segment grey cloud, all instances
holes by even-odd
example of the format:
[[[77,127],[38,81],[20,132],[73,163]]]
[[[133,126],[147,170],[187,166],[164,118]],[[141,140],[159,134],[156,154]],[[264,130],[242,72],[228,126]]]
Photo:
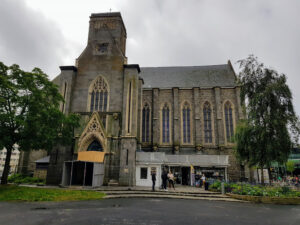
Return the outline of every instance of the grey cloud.
[[[121,10],[127,29],[128,37],[135,40],[127,43],[127,55],[130,63],[138,63],[142,66],[200,65],[227,63],[228,58],[234,63],[238,60],[246,57],[250,54],[254,54],[264,63],[287,75],[289,84],[293,92],[295,108],[300,114],[300,89],[296,86],[300,81],[298,74],[300,60],[300,16],[299,12],[300,6],[300,1],[294,0],[289,1],[257,0],[228,0],[224,1],[208,0],[192,0],[183,2],[178,0],[150,1],[132,0],[121,6]],[[234,64],[236,70],[238,73],[238,65]]]
[[[15,63],[20,65],[24,70],[30,70],[36,67],[40,67],[45,72],[52,76],[57,74],[59,70],[58,66],[63,63],[63,56],[68,54],[68,51],[66,47],[64,38],[59,28],[42,14],[27,7],[23,1],[17,0],[2,0],[0,10],[0,60],[9,65]]]
[[[299,12],[300,1],[296,0],[282,1],[262,0],[190,0],[186,1],[178,0],[117,0],[111,4],[115,4],[117,10],[121,11],[127,30],[128,37],[127,42],[127,55],[130,63],[138,63],[143,66],[205,65],[226,63],[229,58],[233,63],[252,54],[258,56],[260,60],[288,76],[288,82],[294,94],[295,104],[298,114],[300,110],[300,90],[297,86],[300,80],[298,76],[300,53],[300,16]],[[66,58],[75,60],[83,49],[86,42],[81,43],[83,48],[79,51],[75,41],[66,41],[57,26],[52,22],[48,20],[41,14],[28,8],[21,0],[1,0],[0,15],[0,60],[9,63],[18,63],[30,69],[35,66],[39,66],[53,76]],[[82,23],[88,27],[88,16]],[[87,11],[79,10],[78,15],[82,15]],[[79,29],[75,32],[88,32],[85,30]],[[66,16],[73,15],[66,11]],[[95,8],[102,10],[100,6]]]

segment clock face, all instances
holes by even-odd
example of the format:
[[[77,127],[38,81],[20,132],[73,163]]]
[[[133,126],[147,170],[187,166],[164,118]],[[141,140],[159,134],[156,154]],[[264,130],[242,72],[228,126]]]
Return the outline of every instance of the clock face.
[[[103,55],[108,54],[109,48],[109,43],[99,43],[95,45],[94,52],[95,55]]]
[[[97,49],[100,53],[106,53],[108,50],[108,43],[100,43],[102,44],[98,44]]]

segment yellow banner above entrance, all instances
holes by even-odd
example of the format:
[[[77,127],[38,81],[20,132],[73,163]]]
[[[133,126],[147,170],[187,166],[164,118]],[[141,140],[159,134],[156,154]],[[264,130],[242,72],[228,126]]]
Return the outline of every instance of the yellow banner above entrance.
[[[78,158],[77,160],[81,161],[94,162],[103,163],[104,161],[105,152],[91,151],[80,151],[82,152],[78,152]]]

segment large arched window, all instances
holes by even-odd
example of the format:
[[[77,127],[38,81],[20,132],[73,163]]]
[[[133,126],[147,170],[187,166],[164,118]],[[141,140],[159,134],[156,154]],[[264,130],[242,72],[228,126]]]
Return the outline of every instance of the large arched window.
[[[190,105],[186,102],[185,102],[182,107],[182,140],[184,144],[192,143],[191,142],[191,109]]]
[[[127,133],[129,134],[131,131],[132,110],[132,98],[133,92],[132,83],[130,80],[128,88],[127,106],[126,119],[127,117]]]
[[[162,142],[163,144],[170,143],[170,110],[168,105],[167,103],[163,105],[162,112]]]
[[[205,143],[212,143],[212,118],[211,107],[209,103],[207,102],[206,101],[203,107],[203,111],[204,125],[204,139]]]
[[[233,111],[232,104],[228,101],[227,101],[224,106],[225,124],[226,134],[226,138],[227,142],[232,142],[232,138],[234,134],[233,117]]]
[[[92,85],[91,91],[90,94],[91,95],[90,109],[91,112],[96,111],[104,112],[107,111],[108,99],[108,86],[106,82],[103,77],[99,76],[97,79]]]
[[[149,103],[145,103],[145,104],[142,111],[142,142],[150,142],[150,108],[148,104]]]

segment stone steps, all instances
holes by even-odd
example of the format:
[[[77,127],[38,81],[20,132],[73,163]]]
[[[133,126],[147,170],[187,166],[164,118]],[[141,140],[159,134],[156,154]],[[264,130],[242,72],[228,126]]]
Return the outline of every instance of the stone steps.
[[[149,194],[141,193],[132,193],[130,194],[109,194],[104,197],[104,199],[108,199],[125,198],[155,198],[155,199],[159,198],[178,199],[197,200],[209,200],[220,201],[239,202],[247,202],[245,201],[239,200],[231,198],[227,196],[225,197],[217,196],[213,197],[205,196],[194,196],[180,195],[160,194],[152,193],[154,194],[147,193]]]
[[[108,182],[108,186],[119,186],[119,184],[117,180],[111,180]]]
[[[102,186],[104,187],[90,188],[91,189],[96,191],[107,192],[138,192],[136,191],[142,192],[153,193],[152,189],[149,188],[145,189],[126,187],[113,187],[113,188],[106,186]],[[222,193],[220,192],[210,191],[206,191],[202,189],[188,190],[184,190],[181,188],[179,188],[175,190],[171,189],[168,189],[168,191],[164,191],[163,189],[155,189],[155,193],[173,193],[192,194],[206,194],[217,195]]]
[[[220,193],[195,193],[191,192],[189,193],[183,192],[167,191],[169,192],[161,191],[154,191],[156,192],[148,191],[100,191],[103,192],[107,195],[111,196],[126,195],[132,196],[137,195],[147,195],[154,196],[152,195],[159,196],[188,196],[192,197],[211,198],[231,198],[225,195],[221,195]]]
[[[221,193],[201,190],[197,191],[188,191],[190,192],[184,191],[175,191],[171,190],[167,191],[158,190],[154,192],[149,190],[133,190],[129,189],[125,190],[120,189],[108,190],[109,189],[103,190],[104,189],[100,190],[96,190],[102,192],[106,194],[105,199],[126,198],[164,198],[173,199],[206,200],[226,201],[235,202],[245,202],[245,201],[234,199],[226,195],[222,195]]]

